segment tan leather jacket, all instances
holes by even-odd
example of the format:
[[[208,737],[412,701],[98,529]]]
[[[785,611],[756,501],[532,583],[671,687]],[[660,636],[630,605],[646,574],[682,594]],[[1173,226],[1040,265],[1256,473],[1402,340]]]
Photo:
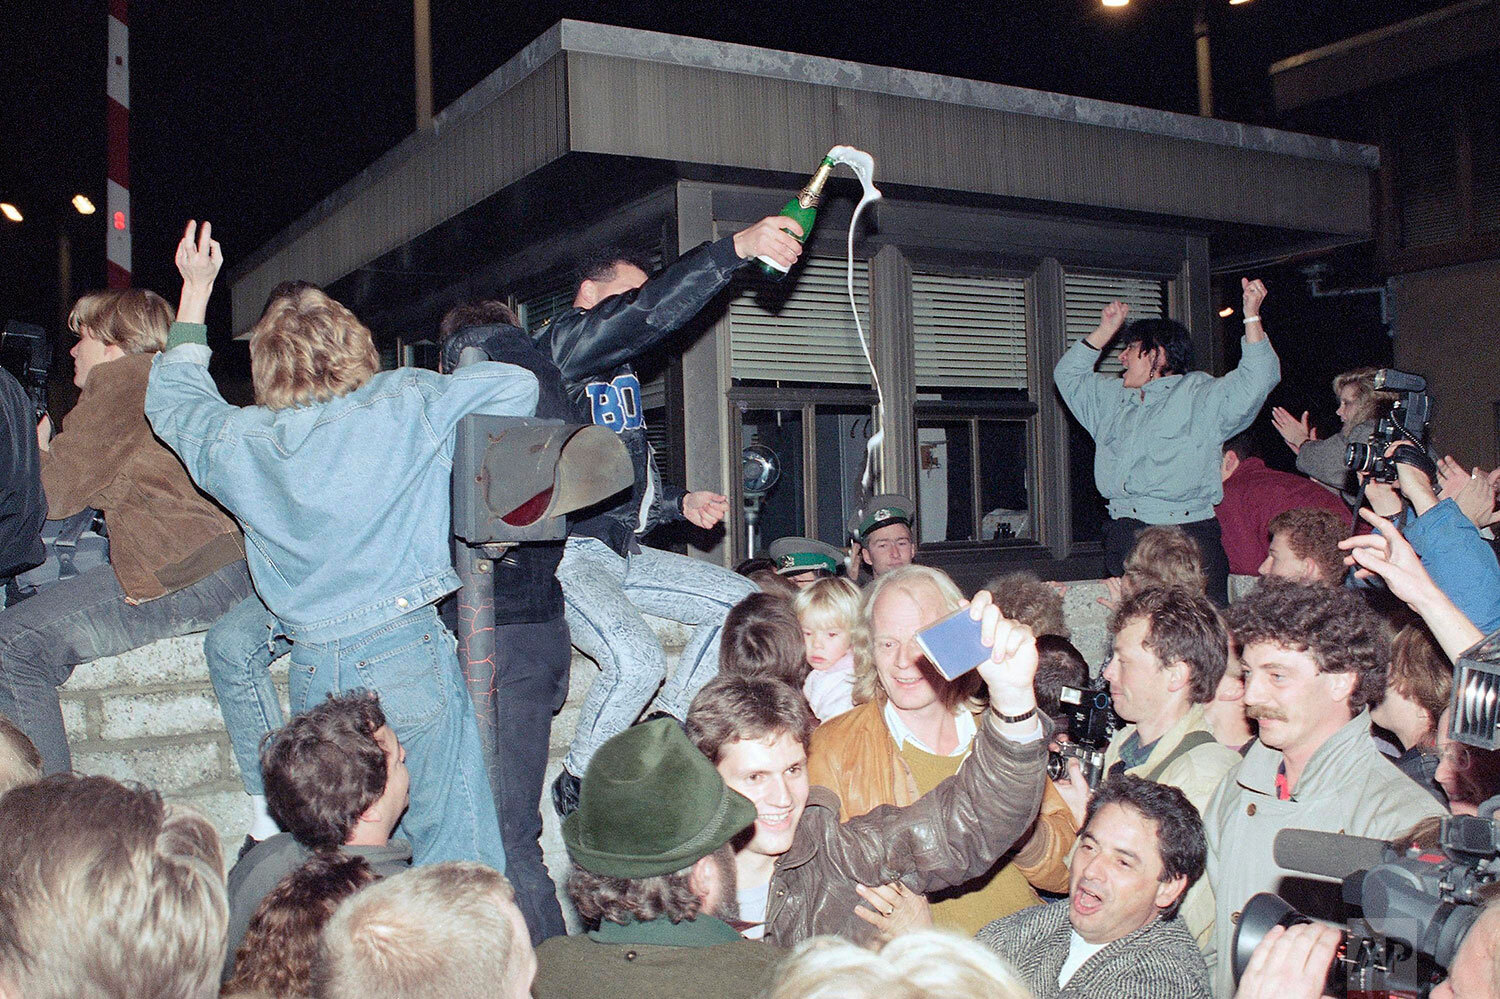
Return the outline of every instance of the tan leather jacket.
[[[766,938],[785,947],[817,934],[840,934],[860,942],[874,937],[875,929],[853,914],[860,901],[855,884],[878,885],[900,880],[923,894],[966,882],[988,870],[1033,824],[1042,798],[1046,755],[1044,738],[1018,744],[1001,736],[989,714],[980,724],[972,752],[956,774],[906,808],[884,806],[840,824],[840,798],[828,788],[814,786],[789,851],[778,859],[770,882]]]
[[[880,702],[870,701],[819,726],[812,735],[808,762],[810,782],[831,788],[841,797],[843,821],[884,804],[907,806],[919,798],[914,778],[889,732]],[[1057,893],[1067,892],[1069,885],[1068,856],[1077,837],[1072,812],[1048,779],[1037,820],[1025,842],[1016,850],[1011,862],[1034,888]],[[1023,904],[1039,901],[1035,895]]]
[[[179,459],[154,436],[145,416],[144,399],[153,353],[130,355],[93,366],[77,405],[67,415],[64,427],[41,457],[41,477],[51,519],[61,519],[90,507],[103,511],[110,539],[110,561],[129,603],[142,603],[183,588],[244,557],[242,536],[231,517],[195,487]]]

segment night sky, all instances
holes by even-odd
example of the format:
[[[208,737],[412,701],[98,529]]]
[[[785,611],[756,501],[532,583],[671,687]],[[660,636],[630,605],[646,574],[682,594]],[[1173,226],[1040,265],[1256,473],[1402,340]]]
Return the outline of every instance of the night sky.
[[[131,158],[135,282],[177,299],[171,253],[186,218],[211,218],[231,266],[399,141],[413,126],[411,6],[403,0],[370,0],[359,4],[135,0],[131,10]],[[1190,113],[1196,112],[1191,0],[1135,0],[1125,9],[1103,9],[1097,0],[1007,0],[975,5],[836,0],[813,3],[541,2],[522,5],[432,0],[434,110],[453,100],[563,16],[967,77]],[[6,97],[0,110],[0,201],[14,201],[27,216],[23,225],[0,222],[0,318],[23,318],[57,328],[57,232],[66,226],[74,245],[73,294],[103,284],[106,4],[100,0],[27,0],[10,4],[0,42]],[[1220,118],[1275,124],[1266,68],[1278,59],[1445,5],[1421,0],[1258,0],[1239,7],[1213,0],[1215,89]],[[101,208],[90,219],[75,215],[67,200],[81,190]],[[221,330],[227,319],[225,286],[211,319]]]

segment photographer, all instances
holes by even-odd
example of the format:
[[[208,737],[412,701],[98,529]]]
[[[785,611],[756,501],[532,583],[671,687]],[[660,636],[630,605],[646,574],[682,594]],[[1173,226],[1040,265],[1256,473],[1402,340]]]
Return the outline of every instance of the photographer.
[[[1214,605],[1205,597],[1179,588],[1148,588],[1126,598],[1109,623],[1114,653],[1104,672],[1117,714],[1129,724],[1114,734],[1105,752],[1105,771],[1111,777],[1122,773],[1179,788],[1198,811],[1203,811],[1225,775],[1241,761],[1238,752],[1217,742],[1204,707],[1214,699],[1226,666],[1228,637]],[[1201,945],[1206,942],[1214,918],[1212,893],[1205,879],[1189,890],[1182,906],[1183,922]],[[1070,761],[1070,779],[1056,784],[1081,824],[1090,793],[1077,762]]]
[[[1249,716],[1259,722],[1259,735],[1240,765],[1228,774],[1204,812],[1209,844],[1208,868],[1216,905],[1213,951],[1218,995],[1230,995],[1233,988],[1230,956],[1236,915],[1256,892],[1275,892],[1311,917],[1324,918],[1342,911],[1339,883],[1314,880],[1276,863],[1272,849],[1277,832],[1289,827],[1389,839],[1444,811],[1431,796],[1382,756],[1371,735],[1367,705],[1382,696],[1390,657],[1390,642],[1379,620],[1358,595],[1350,590],[1266,580],[1227,612],[1229,625],[1241,647],[1246,671],[1245,702]]]
[[[1221,606],[1227,603],[1228,564],[1213,507],[1222,499],[1222,442],[1248,427],[1280,377],[1280,362],[1266,335],[1259,311],[1267,292],[1262,281],[1242,280],[1245,333],[1240,364],[1222,378],[1192,371],[1192,345],[1187,329],[1172,320],[1139,320],[1120,332],[1130,308],[1114,301],[1102,311],[1099,327],[1065,353],[1054,369],[1054,382],[1066,405],[1096,441],[1095,484],[1108,503],[1111,520],[1105,526],[1106,571],[1111,577],[1124,574],[1124,556],[1132,547],[1136,533],[1147,525],[1176,524],[1198,540],[1209,581],[1208,595]],[[1094,372],[1101,353],[1120,335],[1123,376],[1117,379]]]
[[[1411,511],[1401,529],[1433,581],[1473,623],[1486,635],[1500,627],[1500,561],[1452,497],[1440,499],[1429,471],[1401,458],[1401,449],[1413,450],[1408,445],[1395,445],[1386,454],[1395,460],[1398,477],[1396,487],[1370,479],[1365,488],[1372,512],[1395,521],[1403,514],[1403,496]]]
[[[0,608],[5,605],[4,588],[16,574],[41,563],[46,555],[39,536],[46,516],[46,499],[41,487],[39,450],[33,422],[34,414],[32,402],[19,382],[6,370],[0,368]]]

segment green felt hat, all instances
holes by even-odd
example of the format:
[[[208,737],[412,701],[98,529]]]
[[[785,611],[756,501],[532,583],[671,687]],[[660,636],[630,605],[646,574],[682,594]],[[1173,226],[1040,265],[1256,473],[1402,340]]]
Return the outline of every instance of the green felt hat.
[[[768,556],[773,563],[778,574],[793,575],[808,571],[824,571],[830,574],[838,574],[845,554],[838,549],[821,541],[800,537],[786,537],[773,542],[768,551]]]
[[[871,532],[894,523],[904,523],[909,529],[913,523],[915,504],[907,497],[897,494],[883,494],[874,497],[850,518],[850,536],[862,544]]]
[[[756,819],[756,808],[746,798],[727,787],[711,762],[693,745],[675,719],[663,718],[639,724],[608,740],[595,754],[582,781],[578,809],[563,822],[562,833],[568,853],[577,865],[600,876],[627,878],[644,878],[681,871],[719,848]]]

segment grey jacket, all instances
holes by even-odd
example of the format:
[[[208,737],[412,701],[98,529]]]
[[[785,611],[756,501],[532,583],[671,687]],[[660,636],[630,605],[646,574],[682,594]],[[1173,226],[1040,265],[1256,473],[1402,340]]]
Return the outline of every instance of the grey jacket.
[[[1295,463],[1298,471],[1340,492],[1351,503],[1359,485],[1345,464],[1347,445],[1352,442],[1367,442],[1377,426],[1376,420],[1368,420],[1346,431],[1341,431],[1324,440],[1308,440],[1299,449]]]
[[[1044,785],[1046,748],[1043,738],[1018,743],[1001,736],[989,716],[979,726],[972,753],[953,776],[907,807],[885,805],[841,824],[839,796],[824,787],[813,787],[789,851],[778,859],[769,886],[766,939],[786,948],[818,934],[838,934],[862,943],[874,935],[874,928],[853,914],[862,901],[854,886],[885,884],[899,880],[923,894],[963,883],[985,872],[1026,833],[1038,815]]]
[[[1280,752],[1255,741],[1242,763],[1228,774],[1203,814],[1208,843],[1208,869],[1217,907],[1210,962],[1218,995],[1233,995],[1230,956],[1236,922],[1245,902],[1258,892],[1274,892],[1310,916],[1328,919],[1341,911],[1339,884],[1278,867],[1272,854],[1276,833],[1288,827],[1383,839],[1397,837],[1424,819],[1445,814],[1443,806],[1380,753],[1371,737],[1368,711],[1363,711],[1327,739],[1308,762],[1289,801],[1279,800],[1275,781],[1283,758]]]
[[[1057,980],[1069,953],[1072,929],[1068,916],[1069,901],[1065,899],[1042,906],[1028,908],[992,922],[975,937],[1014,965],[1036,999],[1210,999],[1209,973],[1193,938],[1179,918],[1152,921],[1144,927],[1109,944],[1086,960],[1062,987]]]

